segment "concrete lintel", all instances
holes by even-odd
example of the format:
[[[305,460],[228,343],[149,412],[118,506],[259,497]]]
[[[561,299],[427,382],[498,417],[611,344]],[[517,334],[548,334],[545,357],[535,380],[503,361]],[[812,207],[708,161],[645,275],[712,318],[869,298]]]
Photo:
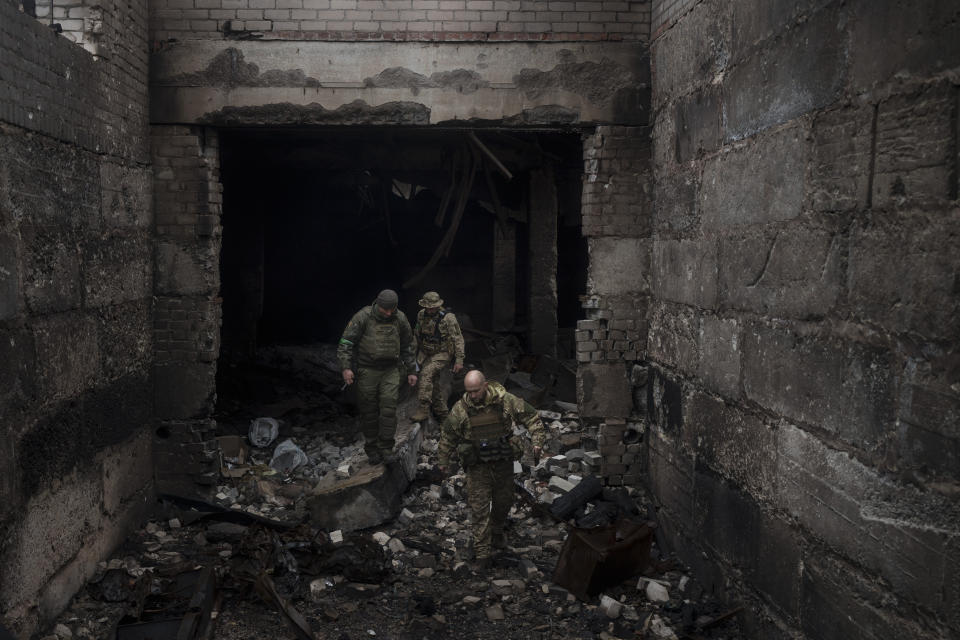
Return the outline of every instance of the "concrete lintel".
[[[645,47],[638,43],[405,43],[371,42],[184,41],[151,55],[151,121],[155,123],[288,124],[338,123],[335,111],[350,109],[343,124],[434,124],[458,121],[505,122],[510,125],[564,125],[588,123],[634,124],[647,122],[649,99],[649,65]],[[406,105],[403,117],[408,119],[412,104],[427,115],[392,123],[382,112],[386,105]],[[357,122],[357,109],[381,109],[370,122]],[[237,121],[239,108],[246,119]],[[275,122],[279,105],[281,122]]]

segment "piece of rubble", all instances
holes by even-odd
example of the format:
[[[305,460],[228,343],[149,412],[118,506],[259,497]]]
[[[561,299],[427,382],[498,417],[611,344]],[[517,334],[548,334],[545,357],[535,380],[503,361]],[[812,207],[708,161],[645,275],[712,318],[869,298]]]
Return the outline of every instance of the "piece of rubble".
[[[398,522],[403,525],[408,525],[415,519],[416,515],[407,508],[403,508],[397,518]]]
[[[417,575],[421,578],[428,578],[432,577],[435,573],[435,569],[430,567],[426,567],[419,570]]]
[[[384,532],[380,531],[373,533],[372,538],[379,544],[384,547],[389,541],[391,537]]]
[[[176,518],[173,518],[169,520],[168,524],[171,529],[176,529],[181,528],[181,524],[180,520]]]
[[[58,623],[54,629],[54,634],[61,640],[68,640],[72,638],[74,634],[70,628],[62,623]]]
[[[499,604],[495,604],[486,608],[485,611],[486,616],[489,621],[500,621],[505,619],[504,612],[502,608]]]
[[[483,599],[477,596],[468,595],[463,598],[461,602],[466,605],[471,606],[477,604],[483,600]]]
[[[538,413],[542,419],[552,420],[551,421],[559,420],[563,417],[560,413],[548,410],[541,409]]]
[[[526,579],[530,579],[535,577],[540,574],[539,568],[530,560],[524,557],[519,560],[517,565],[517,569],[521,576],[522,576]]]
[[[353,470],[352,465],[348,463],[345,463],[337,467],[336,474],[338,478],[349,478],[351,475]]]
[[[393,553],[396,554],[404,552],[406,548],[402,541],[397,538],[391,538],[387,544],[388,549]]]
[[[654,581],[650,581],[646,584],[645,593],[648,600],[655,603],[668,602],[670,598],[668,590],[662,585]]]
[[[548,484],[548,489],[555,494],[560,494],[560,495],[569,493],[574,488],[574,484],[558,476],[552,476]]]
[[[343,532],[340,530],[337,530],[330,532],[329,536],[330,542],[334,544],[338,544],[342,543],[344,539]]]
[[[650,630],[655,638],[659,638],[663,640],[677,640],[677,635],[659,616],[655,615],[651,618]]]
[[[623,606],[618,600],[606,595],[602,595],[600,599],[600,608],[607,617],[614,620],[620,616]]]

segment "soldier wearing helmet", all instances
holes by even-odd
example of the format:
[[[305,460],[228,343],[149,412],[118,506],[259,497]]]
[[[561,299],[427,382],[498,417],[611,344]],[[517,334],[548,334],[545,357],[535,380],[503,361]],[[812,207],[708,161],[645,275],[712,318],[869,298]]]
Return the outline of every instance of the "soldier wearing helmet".
[[[401,368],[406,372],[408,385],[415,386],[417,379],[414,356],[415,346],[412,330],[404,313],[397,308],[398,296],[393,290],[385,289],[379,293],[375,301],[357,312],[346,326],[338,346],[337,355],[345,385],[357,384],[357,404],[361,429],[365,437],[365,451],[371,463],[377,464],[393,452],[397,424],[396,406],[398,402]]]

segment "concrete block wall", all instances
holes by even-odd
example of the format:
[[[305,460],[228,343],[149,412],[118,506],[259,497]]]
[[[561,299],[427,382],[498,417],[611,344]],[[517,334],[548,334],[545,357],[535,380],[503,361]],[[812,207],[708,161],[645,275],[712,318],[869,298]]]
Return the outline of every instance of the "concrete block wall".
[[[254,36],[265,39],[322,40],[458,41],[559,40],[584,41],[607,40],[649,40],[650,0],[239,0],[154,0],[151,4],[152,41],[157,44],[172,40]]]
[[[146,140],[146,2],[101,3],[103,56],[99,60],[6,0],[0,3],[0,466],[0,608],[4,625],[25,638],[55,616],[152,504],[151,430],[153,415],[151,379],[152,337],[152,182]]]
[[[655,192],[652,218],[649,335],[650,473],[664,529],[682,555],[717,589],[747,604],[746,622],[753,636],[766,638],[951,637],[960,633],[960,508],[955,497],[960,483],[960,385],[956,367],[958,338],[956,276],[960,270],[957,166],[960,52],[957,4],[808,0],[788,3],[703,1],[654,4],[653,78]]]
[[[216,364],[219,353],[221,316],[219,257],[221,238],[222,187],[219,175],[219,142],[216,130],[199,127],[155,125],[151,130],[154,173],[154,204],[156,220],[154,346],[154,371],[157,417],[160,424],[154,442],[159,490],[189,494],[204,494],[206,484],[214,480],[213,410],[216,390]]]

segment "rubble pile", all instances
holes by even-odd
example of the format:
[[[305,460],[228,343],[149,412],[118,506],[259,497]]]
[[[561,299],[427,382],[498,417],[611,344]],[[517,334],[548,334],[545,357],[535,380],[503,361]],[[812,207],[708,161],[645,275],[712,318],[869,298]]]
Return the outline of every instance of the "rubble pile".
[[[529,450],[515,466],[516,501],[507,522],[507,547],[487,569],[474,565],[463,471],[445,477],[437,470],[437,431],[428,429],[411,458],[411,484],[400,495],[395,516],[374,527],[360,529],[320,527],[315,497],[333,487],[361,483],[374,471],[392,479],[390,468],[369,465],[340,400],[313,401],[310,395],[271,415],[278,427],[264,446],[265,413],[262,403],[233,421],[251,431],[224,435],[221,444],[221,473],[210,501],[164,496],[156,518],[135,532],[111,561],[105,563],[42,640],[163,638],[232,640],[272,638],[542,638],[740,638],[735,610],[719,604],[670,560],[643,495],[631,486],[607,486],[599,479],[603,461],[598,425],[585,425],[571,403],[543,398],[541,414],[549,433],[543,459],[533,460]],[[289,440],[294,463],[278,461],[277,448]],[[314,384],[314,394],[341,393],[336,384]]]

